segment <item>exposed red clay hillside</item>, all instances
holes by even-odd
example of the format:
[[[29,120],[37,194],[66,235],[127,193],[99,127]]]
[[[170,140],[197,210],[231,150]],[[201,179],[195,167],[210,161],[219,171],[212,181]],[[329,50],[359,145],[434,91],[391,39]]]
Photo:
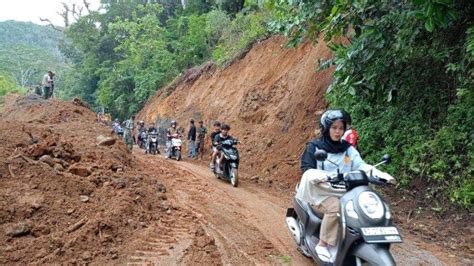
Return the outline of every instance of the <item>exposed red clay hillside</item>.
[[[322,40],[316,45],[306,43],[294,49],[284,49],[285,38],[281,37],[273,37],[254,45],[246,55],[223,69],[217,67],[209,63],[200,67],[190,70],[173,85],[160,89],[147,103],[137,117],[148,122],[176,119],[187,130],[191,118],[204,120],[209,129],[212,120],[223,121],[232,125],[231,135],[240,139],[241,165],[240,178],[260,177],[251,180],[276,188],[283,193],[291,192],[300,177],[299,158],[307,142],[313,138],[318,119],[327,106],[323,96],[332,79],[333,68],[320,72],[316,71],[318,60],[330,58],[331,52]],[[452,236],[463,230],[470,217],[466,215],[451,214],[442,216],[432,212],[429,206],[425,208],[413,203],[416,201],[409,193],[393,190],[387,197],[392,204],[396,224],[427,242],[433,242],[463,256],[472,250],[472,237],[457,238]],[[446,227],[446,222],[452,226]]]
[[[164,88],[148,101],[138,117],[148,122],[158,119],[175,119],[186,129],[190,118],[203,119],[208,127],[213,120],[224,121],[232,126],[231,134],[241,140],[240,148],[243,171],[253,175],[258,175],[268,180],[293,181],[297,178],[299,161],[299,156],[306,142],[313,136],[317,117],[327,106],[323,96],[331,81],[333,70],[329,69],[321,72],[315,71],[319,59],[328,59],[332,54],[323,41],[314,46],[310,42],[293,49],[284,49],[284,37],[274,37],[256,44],[242,59],[235,61],[224,70],[207,64],[202,72],[196,79],[196,73],[189,73],[173,92],[171,88]]]

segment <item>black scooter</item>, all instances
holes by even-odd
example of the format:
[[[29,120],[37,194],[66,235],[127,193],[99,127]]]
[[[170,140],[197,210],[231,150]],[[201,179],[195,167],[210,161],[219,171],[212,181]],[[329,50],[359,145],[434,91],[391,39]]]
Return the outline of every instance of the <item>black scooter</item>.
[[[147,133],[144,129],[143,131],[140,131],[138,137],[138,142],[139,142],[138,144],[141,149],[145,149],[146,150],[148,134]]]
[[[239,143],[237,139],[229,139],[221,142],[220,144],[222,148],[221,151],[224,155],[222,165],[222,173],[219,173],[215,170],[213,172],[217,178],[230,181],[233,187],[238,187],[238,175],[239,157],[239,153],[235,145]],[[214,170],[218,168],[218,159],[216,159],[215,166]],[[220,156],[220,151],[216,157],[219,158]]]
[[[393,224],[389,208],[379,195],[368,186],[369,182],[376,185],[387,185],[386,181],[373,176],[371,170],[369,176],[363,171],[355,171],[343,174],[339,172],[328,179],[333,187],[344,188],[348,191],[340,199],[340,227],[337,244],[337,254],[333,263],[328,263],[320,260],[315,248],[318,242],[323,214],[312,208],[309,203],[293,198],[293,208],[287,209],[286,220],[289,230],[297,245],[298,250],[305,256],[312,257],[315,262],[321,265],[395,265],[395,262],[389,250],[391,243],[402,243],[402,238],[398,230]],[[333,162],[327,160],[327,153],[323,150],[316,150],[315,155],[316,160]],[[385,155],[382,162],[373,167],[390,162],[390,157]]]
[[[160,152],[158,148],[158,132],[154,130],[148,134],[147,147],[145,154],[147,153],[154,154],[152,155],[160,154]]]

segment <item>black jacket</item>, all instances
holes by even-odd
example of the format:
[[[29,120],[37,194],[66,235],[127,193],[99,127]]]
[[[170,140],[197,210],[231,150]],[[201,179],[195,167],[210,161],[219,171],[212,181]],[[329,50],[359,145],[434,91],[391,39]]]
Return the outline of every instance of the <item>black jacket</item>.
[[[301,169],[303,173],[307,170],[310,169],[315,169],[317,168],[316,161],[314,157],[314,152],[315,154],[316,148],[315,144],[313,141],[308,143],[307,144],[306,148],[301,157]]]
[[[190,129],[189,128],[188,137],[187,139],[190,140],[195,141],[196,139],[196,129],[195,125],[192,125]]]
[[[228,134],[226,138],[221,137],[221,135],[220,134],[216,134],[214,138],[213,143],[218,143],[219,145],[222,141],[227,140],[234,140],[232,139],[234,138],[229,135]],[[233,146],[231,144],[230,147],[226,146],[223,147],[225,148],[229,148]]]

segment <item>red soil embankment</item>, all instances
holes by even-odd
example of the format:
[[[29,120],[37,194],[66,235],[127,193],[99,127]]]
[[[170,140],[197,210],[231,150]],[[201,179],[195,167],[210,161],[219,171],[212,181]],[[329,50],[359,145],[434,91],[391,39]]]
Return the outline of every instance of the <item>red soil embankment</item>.
[[[333,68],[319,72],[315,70],[319,60],[331,57],[331,52],[322,40],[315,46],[309,42],[292,49],[284,48],[285,41],[284,37],[273,37],[254,45],[243,58],[235,61],[223,70],[209,64],[198,70],[189,72],[175,88],[164,88],[149,100],[137,117],[148,122],[165,119],[175,119],[186,129],[191,118],[204,120],[209,129],[212,121],[216,120],[231,124],[231,134],[243,142],[239,147],[241,154],[241,168],[250,175],[257,175],[268,180],[275,180],[292,182],[298,177],[299,157],[307,141],[312,138],[320,114],[327,106],[323,96],[332,79]]]

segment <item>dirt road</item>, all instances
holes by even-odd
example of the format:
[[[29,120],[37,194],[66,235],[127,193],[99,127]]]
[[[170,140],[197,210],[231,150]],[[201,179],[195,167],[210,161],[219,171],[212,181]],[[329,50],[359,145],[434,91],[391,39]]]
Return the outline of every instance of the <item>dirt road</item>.
[[[180,169],[181,174],[163,181],[171,193],[171,197],[177,204],[197,217],[194,221],[201,228],[214,240],[222,264],[244,265],[255,264],[263,265],[277,264],[312,265],[312,261],[302,256],[295,248],[293,241],[287,231],[284,216],[289,205],[291,195],[280,195],[255,186],[256,185],[242,181],[238,188],[232,187],[229,183],[216,179],[205,166],[195,164],[191,161],[176,162],[171,160],[166,160],[160,156],[146,156],[136,153],[140,161],[149,168],[153,168],[153,166],[171,162],[176,168]],[[409,236],[405,235],[405,242],[392,248],[396,261],[401,265],[443,265],[453,262],[454,258],[443,258],[444,263],[433,253],[418,246]],[[167,257],[166,263],[173,261],[178,264],[183,261],[182,257],[186,256],[185,252],[174,258]],[[161,258],[157,257],[158,264],[166,264]],[[184,246],[187,240],[182,240]],[[189,239],[187,245],[191,245]]]

